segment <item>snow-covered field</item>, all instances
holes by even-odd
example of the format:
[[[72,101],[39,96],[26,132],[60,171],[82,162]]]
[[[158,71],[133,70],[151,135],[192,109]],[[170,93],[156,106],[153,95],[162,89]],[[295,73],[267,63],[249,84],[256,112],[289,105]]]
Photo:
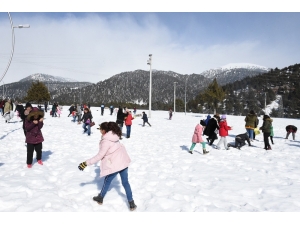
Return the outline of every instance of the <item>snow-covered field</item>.
[[[134,119],[130,139],[123,138],[121,142],[125,145],[132,161],[129,170],[129,179],[137,209],[136,212],[300,212],[300,138],[298,133],[295,141],[283,139],[286,135],[285,126],[291,124],[300,128],[300,120],[273,118],[274,134],[274,144],[271,151],[265,151],[262,134],[258,135],[253,143],[254,147],[245,146],[240,150],[233,148],[227,151],[223,149],[217,150],[207,145],[210,154],[202,155],[201,145],[196,145],[194,154],[188,153],[194,128],[205,115],[186,113],[175,113],[172,120],[168,120],[168,111],[152,111],[152,117],[148,119],[152,126],[142,127],[142,119],[138,117]],[[95,155],[98,151],[98,145],[100,138],[100,131],[93,127],[91,136],[83,135],[81,126],[71,122],[71,117],[67,117],[69,106],[65,106],[61,118],[50,117],[48,110],[42,131],[44,136],[43,149],[43,166],[37,164],[35,158],[32,169],[28,169],[26,165],[26,153],[25,140],[20,119],[15,116],[10,123],[6,124],[2,117],[0,121],[0,212],[129,212],[127,200],[119,177],[114,180],[101,206],[91,199],[100,192],[104,179],[99,177],[99,166],[95,165],[86,168],[83,172],[78,170],[78,164]],[[227,116],[228,125],[233,126],[233,130],[228,133],[227,142],[233,142],[236,135],[245,132],[243,116]],[[106,121],[116,121],[116,115],[109,116],[109,110],[105,109],[104,116],[100,116],[100,108],[92,107],[92,113],[96,124]],[[258,125],[262,125],[262,119]],[[141,113],[142,109],[136,112]]]

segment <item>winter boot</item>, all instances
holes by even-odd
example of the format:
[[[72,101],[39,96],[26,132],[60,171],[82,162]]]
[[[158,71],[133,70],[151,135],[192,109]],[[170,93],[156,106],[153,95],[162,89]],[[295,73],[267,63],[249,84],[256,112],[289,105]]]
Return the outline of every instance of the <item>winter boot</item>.
[[[27,164],[28,169],[29,168],[32,168],[32,164]]]
[[[137,207],[134,202],[134,200],[133,200],[129,202],[130,211],[134,211]]]
[[[189,150],[189,153],[192,154],[193,154],[193,150]]]
[[[267,146],[269,147],[265,150],[272,150],[271,147],[272,146]]]
[[[103,203],[103,196],[102,198],[99,194],[98,196],[93,197],[94,202],[95,201],[100,205],[104,204]]]
[[[42,160],[38,160],[38,164],[43,165],[43,164]]]

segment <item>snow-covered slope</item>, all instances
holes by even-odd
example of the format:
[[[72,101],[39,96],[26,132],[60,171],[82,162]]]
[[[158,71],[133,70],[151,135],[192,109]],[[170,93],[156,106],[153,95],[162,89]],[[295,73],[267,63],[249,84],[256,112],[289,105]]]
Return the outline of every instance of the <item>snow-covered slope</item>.
[[[34,81],[51,82],[77,82],[79,81],[69,78],[64,78],[62,77],[49,75],[40,73],[36,73],[29,76],[20,80],[19,82],[32,81],[30,80]]]
[[[221,67],[221,69],[226,70],[230,69],[241,68],[252,69],[257,70],[255,69],[260,69],[268,71],[269,69],[267,67],[254,64],[246,63],[232,63],[225,65]]]
[[[205,146],[210,153],[203,156],[201,145],[197,144],[193,154],[187,153],[190,147],[195,126],[206,116],[202,114],[180,113],[174,113],[172,120],[168,120],[168,111],[152,111],[149,121],[152,126],[142,127],[142,120],[139,116],[132,121],[131,134],[129,139],[124,137],[120,142],[125,145],[131,160],[129,167],[129,180],[137,207],[136,212],[290,212],[300,212],[300,168],[299,133],[294,142],[290,136],[288,140],[284,139],[286,134],[285,126],[291,124],[300,127],[300,120],[292,119],[273,118],[274,136],[274,144],[271,151],[264,150],[263,135],[259,134],[252,143],[252,148],[247,145],[239,150],[235,148],[226,151],[222,145],[220,151],[210,146]],[[21,120],[16,117],[8,124],[0,117],[0,142],[1,146],[0,157],[0,212],[20,212],[16,214],[9,214],[8,222],[19,216],[21,212],[98,212],[98,217],[107,214],[99,212],[129,212],[126,195],[119,176],[115,177],[104,199],[103,205],[99,205],[91,199],[101,191],[104,181],[104,177],[99,177],[100,169],[97,163],[80,172],[77,168],[79,164],[97,154],[99,150],[100,131],[96,129],[98,124],[105,121],[116,121],[116,115],[111,116],[106,108],[102,117],[100,113],[100,107],[90,107],[97,126],[92,127],[92,132],[91,136],[84,135],[82,126],[71,122],[72,117],[67,117],[69,113],[68,106],[64,106],[60,117],[50,117],[48,110],[42,131],[45,140],[43,144],[43,166],[36,163],[35,156],[33,166],[30,170],[26,166],[26,149]],[[233,116],[227,115],[227,124],[233,127],[227,138],[228,143],[233,143],[237,134],[246,133],[244,116]],[[91,215],[84,215],[84,222],[93,224],[96,220],[89,220]],[[35,217],[35,213],[27,221],[32,221]],[[42,224],[50,224],[45,221],[43,214]],[[138,114],[144,111],[137,109]],[[122,133],[127,132],[125,126]],[[224,224],[221,222],[208,224]],[[243,219],[239,218],[240,222],[244,223]],[[206,135],[202,138],[206,142]],[[275,216],[271,213],[270,218]],[[213,143],[217,144],[219,139]],[[260,126],[262,121],[260,117]]]
[[[221,67],[205,71],[200,74],[208,78],[225,78],[225,77],[234,75],[236,76],[239,72],[239,79],[241,79],[247,76],[252,76],[253,74],[257,75],[260,73],[264,73],[270,70],[266,67],[253,64],[245,63],[231,63]]]

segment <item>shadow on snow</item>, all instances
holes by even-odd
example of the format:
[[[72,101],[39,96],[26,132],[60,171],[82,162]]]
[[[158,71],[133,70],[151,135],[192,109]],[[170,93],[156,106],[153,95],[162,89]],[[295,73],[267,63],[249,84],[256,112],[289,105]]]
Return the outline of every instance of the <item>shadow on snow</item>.
[[[17,130],[21,129],[22,128],[19,128],[12,130],[5,135],[4,135],[1,137],[0,138],[1,141],[3,139],[11,133],[16,131]]]
[[[95,167],[95,171],[96,175],[93,181],[82,183],[80,183],[80,186],[84,186],[90,184],[96,184],[98,189],[98,193],[100,193],[102,189],[105,177],[105,176],[100,178],[100,168],[98,165],[96,169]],[[127,201],[127,199],[126,194],[125,194],[121,192],[121,188],[124,189],[120,181],[117,177],[121,178],[120,177],[118,174],[112,181],[106,194],[107,195],[111,189],[115,189],[121,197],[122,196],[125,200],[126,203]]]

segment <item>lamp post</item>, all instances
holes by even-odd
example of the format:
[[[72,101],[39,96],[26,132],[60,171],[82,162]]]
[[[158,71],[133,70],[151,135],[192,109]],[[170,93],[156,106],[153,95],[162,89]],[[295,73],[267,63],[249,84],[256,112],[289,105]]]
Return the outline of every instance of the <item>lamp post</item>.
[[[174,110],[173,110],[175,114],[176,104],[175,105],[176,102],[176,83],[177,83],[179,82],[174,82]]]
[[[267,115],[266,110],[266,91],[265,94],[265,115]]]
[[[14,28],[30,28],[30,25],[26,24],[27,25],[23,25],[13,26],[13,22],[11,18],[9,11],[8,14],[10,21],[12,33],[12,48],[10,58],[7,66],[0,80],[0,82],[2,81],[8,70],[12,60],[14,52],[15,41]]]
[[[148,117],[151,118],[151,103],[152,89],[151,91],[152,85],[152,54],[149,54],[149,60],[147,60],[147,65],[150,65],[150,75],[149,90],[149,110]]]

